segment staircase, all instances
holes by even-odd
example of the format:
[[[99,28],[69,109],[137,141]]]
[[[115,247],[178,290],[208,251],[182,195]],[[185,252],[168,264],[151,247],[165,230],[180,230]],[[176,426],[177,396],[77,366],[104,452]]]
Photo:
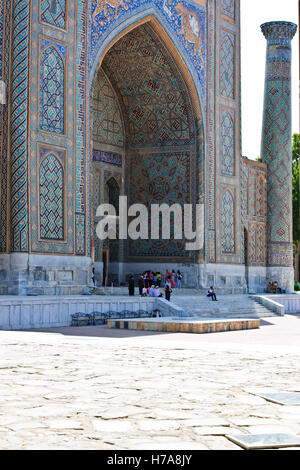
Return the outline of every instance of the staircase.
[[[238,318],[257,319],[277,316],[277,314],[249,297],[248,295],[224,296],[217,296],[219,302],[212,302],[210,298],[207,298],[205,294],[200,294],[196,295],[191,292],[189,295],[180,293],[175,291],[174,296],[172,293],[171,301],[179,307],[181,307],[188,316],[202,318],[218,318],[222,319],[226,318]]]
[[[206,290],[202,289],[178,289],[174,288],[171,297],[171,302],[184,310],[186,316],[204,318],[210,319],[215,318],[263,318],[277,316],[279,315],[275,312],[259,303],[259,299],[253,296],[243,295],[224,295],[220,294],[220,290],[216,290],[218,302],[212,302],[211,299],[206,297]],[[93,294],[96,295],[119,296],[128,296],[128,287],[107,287],[105,288],[95,288]],[[135,296],[139,295],[139,289],[135,288]],[[160,292],[164,292],[163,287]]]

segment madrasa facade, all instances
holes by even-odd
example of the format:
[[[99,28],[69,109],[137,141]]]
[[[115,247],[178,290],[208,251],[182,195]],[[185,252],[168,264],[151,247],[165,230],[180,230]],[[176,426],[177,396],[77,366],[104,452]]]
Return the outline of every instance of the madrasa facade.
[[[206,288],[213,285],[225,292],[264,292],[269,281],[277,281],[286,292],[293,292],[293,275],[291,156],[291,43],[298,26],[285,22],[272,22],[262,25],[267,51],[261,158],[257,162],[242,156],[241,133],[240,0],[0,0],[0,77],[5,91],[0,108],[0,175],[0,293],[15,295],[54,295],[83,293],[91,284],[94,271],[97,285],[126,283],[130,274],[136,275],[148,269],[162,272],[181,269],[185,287]],[[128,206],[139,203],[149,207],[153,204],[192,204],[194,220],[199,215],[202,242],[198,250],[186,251],[185,239],[122,239],[98,240],[96,209],[102,203],[112,203],[120,216],[119,196],[127,196]]]

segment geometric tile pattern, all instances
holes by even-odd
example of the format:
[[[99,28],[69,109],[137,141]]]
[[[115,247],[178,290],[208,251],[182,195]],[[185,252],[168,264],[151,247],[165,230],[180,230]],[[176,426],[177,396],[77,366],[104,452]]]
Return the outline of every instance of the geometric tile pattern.
[[[76,24],[77,28],[77,49],[75,89],[76,102],[75,113],[76,124],[75,133],[76,157],[75,164],[75,253],[80,256],[90,255],[91,251],[91,224],[89,207],[89,200],[86,195],[87,188],[90,186],[91,162],[86,163],[89,150],[89,145],[87,139],[87,129],[88,111],[87,107],[88,93],[87,87],[88,49],[87,36],[88,32],[89,12],[89,5],[91,2],[87,0],[83,0],[77,3],[77,8],[72,9],[77,12]],[[90,229],[86,230],[87,226]]]
[[[61,29],[66,29],[66,0],[40,0],[41,21]]]
[[[270,23],[262,26],[263,33],[268,41],[267,46],[267,61],[265,95],[262,149],[262,158],[268,165],[267,203],[268,203],[267,215],[268,266],[294,266],[291,254],[292,234],[292,176],[291,133],[291,39],[296,32],[296,26],[289,23]],[[282,249],[286,243],[286,252]]]
[[[94,89],[102,89],[100,103],[97,110],[97,119],[102,128],[109,122],[110,133],[100,137],[103,145],[106,137],[109,144],[124,143],[126,149],[125,176],[128,189],[129,205],[137,203],[145,204],[149,208],[152,203],[161,204],[188,203],[196,200],[196,181],[197,175],[195,153],[195,119],[190,97],[186,86],[174,60],[151,26],[146,24],[138,27],[116,42],[106,55],[102,63],[102,67],[113,88],[109,90],[107,82],[101,81],[105,86],[105,94],[113,97],[117,95],[119,103],[114,99],[110,108],[106,105],[102,85],[94,84]],[[151,259],[159,257],[178,259],[190,259],[190,254],[184,251],[185,240],[173,240],[171,229],[171,241],[161,240],[138,240],[127,244],[127,259],[146,258]],[[122,120],[125,125],[125,141],[115,141],[115,135],[119,140]],[[96,143],[100,139],[94,132]],[[119,110],[121,106],[123,120]],[[120,123],[117,127],[114,123]],[[113,132],[116,127],[117,133]]]
[[[89,70],[92,76],[96,69],[106,40],[110,40],[120,31],[129,24],[135,21],[135,16],[140,17],[149,12],[149,7],[153,9],[154,14],[169,35],[173,43],[185,59],[196,83],[203,111],[205,114],[206,100],[206,50],[207,32],[206,6],[205,2],[196,3],[183,0],[133,0],[126,2],[115,0],[104,3],[99,0],[91,0],[91,22],[89,22]],[[182,125],[183,119],[178,121],[178,116],[174,115],[164,127],[160,125],[163,121],[162,116],[158,111],[166,112],[162,106],[157,106],[156,110],[152,107],[151,111],[155,111],[152,116],[142,115],[148,103],[141,102],[142,106],[138,106],[131,109],[130,130],[126,129],[126,141],[128,142],[131,137],[135,139],[134,144],[130,144],[131,148],[144,148],[148,145],[148,153],[158,140],[155,134],[156,126],[161,129],[158,146],[163,151],[167,145],[172,148],[171,140],[177,135],[183,130],[177,128],[178,124]],[[165,90],[152,88],[152,100],[156,99],[154,94]],[[153,143],[149,143],[148,137],[152,131],[155,136]],[[195,150],[195,141],[190,144],[184,144],[182,150],[193,145]],[[132,127],[138,130],[139,125],[146,126],[138,133]],[[117,74],[122,61],[120,61],[115,68]],[[195,163],[196,156],[191,157],[192,167]],[[197,173],[193,170],[193,180],[197,180]],[[180,111],[180,102],[175,112],[177,115]],[[149,80],[147,88],[151,88],[153,84]],[[82,18],[79,6],[78,18]],[[77,123],[80,116],[82,112],[78,112]],[[108,70],[102,65],[106,73]],[[182,139],[186,138],[182,132]],[[191,196],[195,199],[195,192]],[[116,86],[113,82],[113,86],[116,91]],[[176,146],[172,151],[176,151]],[[196,158],[200,161],[200,156]],[[144,117],[147,124],[143,121]],[[167,114],[169,106],[167,105]]]
[[[115,94],[111,86],[102,69],[99,69],[94,81],[91,98],[91,111],[93,127],[93,142],[101,143],[118,146],[122,148],[124,144],[124,132],[122,119],[119,105]]]
[[[132,155],[130,163],[130,183],[129,204],[138,203],[146,205],[149,211],[151,204],[161,204],[165,203],[170,206],[176,203],[181,205],[191,203],[190,198],[192,176],[190,170],[191,152],[168,151],[170,152],[140,154]],[[129,256],[132,258],[138,257],[151,258],[161,258],[181,259],[188,258],[189,254],[184,250],[185,244],[185,240],[173,240],[174,229],[171,223],[171,240],[145,240],[129,241]]]
[[[255,265],[256,257],[256,224],[254,223],[249,223],[248,228],[248,235],[249,237],[248,241],[249,259],[249,265]]]
[[[195,134],[193,117],[191,111],[191,104],[184,84],[175,64],[170,55],[149,25],[143,25],[130,32],[113,46],[104,58],[102,66],[119,96],[124,117],[126,132],[126,145],[132,147],[142,147],[190,145],[193,141]],[[106,116],[100,119],[106,121]]]
[[[234,21],[235,19],[235,0],[222,0],[222,14]]]
[[[31,148],[31,157],[30,166],[31,172],[29,181],[31,192],[30,218],[31,236],[31,251],[34,253],[45,253],[54,255],[69,254],[74,253],[74,204],[74,187],[73,176],[74,168],[72,158],[72,153],[67,150],[64,146],[59,147],[52,144],[35,143]],[[61,188],[61,178],[63,178],[63,188]],[[49,138],[50,134],[46,134],[46,139]],[[36,115],[35,126],[38,122]],[[46,193],[48,185],[49,194]],[[49,161],[49,167],[46,165]]]
[[[215,157],[216,153],[215,124],[216,126],[215,105],[216,82],[215,79],[216,70],[215,57],[216,45],[214,39],[217,31],[217,27],[214,7],[216,2],[210,1],[207,4],[207,18],[208,28],[207,32],[208,36],[207,49],[207,88],[208,92],[207,99],[207,137],[205,144],[207,150],[205,174],[206,172],[206,205],[205,209],[206,213],[206,221],[205,226],[206,232],[205,255],[206,260],[210,263],[216,263],[216,230],[215,209],[216,189],[215,185],[216,159]]]
[[[249,169],[244,163],[242,158],[241,173],[241,183],[242,203],[242,219],[243,221],[246,219],[244,218],[248,216],[248,196],[249,190],[248,186],[249,174]]]
[[[29,153],[28,157],[29,171],[28,178],[29,182],[30,212],[30,252],[35,253],[45,253],[50,255],[70,255],[75,254],[75,244],[79,239],[75,234],[75,186],[77,182],[75,170],[76,150],[77,145],[86,145],[76,134],[76,121],[77,100],[76,91],[78,87],[77,70],[77,55],[81,34],[79,23],[77,28],[76,14],[77,4],[80,9],[83,2],[76,2],[66,1],[66,10],[71,14],[67,29],[62,30],[50,22],[46,23],[42,18],[41,1],[31,1],[30,49],[30,94],[28,106],[29,110]],[[64,214],[65,230],[63,240],[47,239],[42,239],[40,232],[40,216],[38,204],[40,189],[38,184],[40,163],[52,152],[62,163],[64,170],[64,198],[65,210]],[[41,98],[41,57],[45,51],[52,49],[56,51],[54,57],[64,67],[58,67],[58,71],[63,69],[64,75],[63,80],[64,92],[59,95],[65,99],[60,101],[58,92],[60,80],[59,73],[47,82],[46,78],[45,90]],[[41,108],[41,99],[46,104],[44,117]],[[80,170],[87,174],[87,166],[86,161]],[[54,117],[56,112],[58,117],[60,112],[64,115],[64,119]],[[86,194],[87,188],[83,186],[82,191]],[[54,91],[51,97],[52,86]],[[88,204],[85,208],[88,212]]]
[[[235,93],[234,89],[235,83],[235,38],[234,36],[235,35],[223,30],[222,33],[221,51],[220,52],[221,55],[220,60],[221,67],[220,78],[220,91],[222,96],[233,99],[235,98]]]
[[[235,225],[234,202],[233,197],[230,191],[225,190],[223,194],[222,200],[221,213],[222,240],[222,254],[235,254]]]
[[[108,191],[108,202],[114,207],[116,211],[116,215],[119,216],[119,204],[120,188],[115,178],[111,177],[106,183]],[[109,260],[112,262],[119,262],[119,250],[120,244],[119,240],[109,240]],[[117,236],[118,239],[118,233]]]
[[[267,197],[266,190],[266,176],[267,170],[266,165],[242,158],[241,164],[242,174],[241,184],[242,204],[242,224],[248,233],[248,266],[266,266],[266,201]]]
[[[3,66],[3,53],[4,35],[4,26],[5,18],[4,14],[5,12],[5,8],[4,1],[1,1],[0,4],[0,77],[2,80]]]
[[[86,235],[85,218],[84,214],[76,214],[75,219],[76,229],[75,248],[76,255],[85,254],[86,244]]]
[[[40,226],[40,238],[46,240],[58,240],[62,241],[64,238],[64,173],[62,165],[58,158],[51,152],[47,157],[45,157],[40,165],[40,170],[39,180],[40,184],[39,188],[40,194],[39,202]]]
[[[257,176],[256,172],[251,171],[249,177],[249,216],[254,218],[257,214],[257,206],[256,202],[257,196]]]
[[[265,265],[266,259],[266,250],[265,233],[266,231],[265,224],[259,224],[257,225],[256,234],[256,260],[258,264]]]
[[[10,195],[11,201],[11,252],[23,252],[28,250],[28,219],[27,212],[28,208],[27,197],[27,136],[28,82],[28,72],[29,42],[28,38],[29,26],[29,2],[26,0],[14,0],[13,5],[13,35],[12,40],[11,101],[11,155],[10,159],[11,167],[11,191]]]
[[[224,110],[223,110],[221,123],[222,155],[222,166],[221,168],[222,174],[229,176],[233,176],[235,171],[234,166],[234,152],[235,144],[234,121],[234,113]]]
[[[7,245],[8,219],[7,208],[8,186],[8,173],[7,169],[8,161],[8,120],[9,122],[8,106],[1,106],[0,137],[0,192],[1,196],[0,205],[0,252],[6,252],[8,247]],[[11,1],[9,0],[6,2],[1,2],[2,9],[1,12],[1,18],[2,30],[0,34],[2,38],[1,59],[1,76],[5,84],[9,82],[10,45],[11,21],[10,23]]]
[[[127,2],[123,2],[119,0],[110,0],[108,3],[101,0],[91,0],[91,7],[90,53],[90,68],[96,59],[99,48],[105,39],[105,35],[111,32],[116,26],[131,20],[136,15],[150,7],[154,10],[156,15],[167,31],[169,30],[172,34],[177,47],[187,54],[190,62],[195,70],[201,85],[202,103],[205,104],[206,100],[206,6],[204,2],[197,3],[193,3],[182,0],[131,0]]]
[[[85,228],[90,226],[88,218],[89,194],[89,140],[86,133],[86,125],[89,108],[88,92],[90,84],[87,78],[87,65],[91,67],[93,63],[93,45],[102,43],[115,28],[116,32],[123,22],[129,24],[134,15],[142,13],[150,6],[158,11],[157,17],[163,18],[163,26],[173,35],[172,40],[181,53],[185,51],[185,58],[197,85],[199,94],[203,96],[206,89],[206,27],[211,23],[206,21],[206,2],[193,2],[170,0],[136,0],[121,2],[113,0],[104,3],[99,0],[89,1],[91,18],[85,17],[87,10],[87,2],[78,2],[77,17],[74,22],[75,7],[73,2],[69,2],[70,19],[69,30],[63,33],[58,31],[58,39],[66,41],[71,46],[77,36],[76,61],[67,68],[67,57],[61,53],[61,63],[64,67],[58,67],[57,73],[47,78],[42,91],[44,101],[48,104],[48,114],[41,115],[40,128],[50,131],[48,136],[43,133],[38,134],[39,142],[43,138],[51,145],[57,144],[63,147],[74,141],[74,149],[70,147],[65,154],[68,159],[63,166],[67,172],[65,182],[67,187],[67,177],[74,175],[77,232],[75,239],[79,254],[85,254],[90,244]],[[178,81],[172,86],[161,77],[157,80],[159,87],[153,80],[152,73],[148,83],[139,83],[136,105],[143,105],[131,108],[130,103],[122,103],[123,108],[130,111],[130,125],[126,130],[126,137],[132,147],[143,155],[144,149],[153,158],[166,154],[177,157],[180,153],[190,152],[190,171],[194,179],[196,173],[193,164],[199,157],[194,151],[196,137],[195,124],[192,119],[186,126],[186,118],[190,116],[191,110],[185,111],[186,103],[190,104],[186,96],[182,103],[173,101],[171,95],[166,93],[166,87],[173,88],[178,96],[184,93],[184,86],[178,94]],[[42,22],[66,30],[66,18],[67,2],[62,0],[40,0],[40,18]],[[223,166],[229,170],[230,164],[224,162],[232,158],[229,142],[230,134],[230,125],[224,126]],[[60,73],[62,69],[64,74],[64,87],[67,91],[72,70],[76,74],[72,78],[75,88],[74,103],[62,93]],[[76,121],[73,127],[75,135],[73,140],[72,131],[67,134],[68,126],[67,117],[74,115]],[[41,49],[40,57],[33,49],[32,64],[36,58],[40,64],[41,55],[51,47]],[[152,98],[152,107],[142,101],[142,91],[148,88],[144,95]],[[230,16],[230,2],[223,0],[223,12]],[[72,158],[73,150],[76,150],[76,169],[68,163]],[[163,98],[167,98],[163,106],[159,106],[159,102],[156,98],[160,93]],[[93,38],[89,55],[87,48],[88,42],[87,38],[90,33]],[[49,35],[52,29],[54,37],[57,29],[42,26]],[[154,152],[150,142],[153,136],[153,144],[159,143]],[[195,183],[189,187],[190,192],[196,192]],[[33,14],[32,19],[33,30],[37,18]],[[177,141],[182,143],[182,148],[173,144]],[[188,190],[183,186],[182,191],[183,195]],[[174,168],[175,174],[172,184],[178,176]],[[54,104],[50,99],[51,92],[54,98]],[[66,129],[61,125],[66,119]],[[98,25],[92,29],[89,23]],[[162,112],[166,113],[166,120],[162,116]],[[73,207],[68,204],[69,213]],[[203,89],[199,91],[199,81]],[[211,123],[211,114],[207,118]],[[58,47],[51,45],[58,52]],[[219,4],[218,13],[222,10]],[[210,180],[209,185],[216,183]],[[202,79],[197,80],[196,74]],[[147,116],[147,110],[152,114]],[[66,137],[61,136],[65,131]],[[123,93],[122,97],[129,97]],[[214,53],[211,60],[214,62]]]
[[[257,216],[262,217],[266,216],[265,215],[265,202],[264,198],[265,186],[265,179],[263,176],[259,176],[256,183],[257,185]]]
[[[64,134],[64,91],[65,83],[64,60],[57,48],[47,41],[44,40],[42,44],[43,50],[40,59],[40,128],[45,131],[52,132],[60,134]],[[60,51],[65,52],[65,48],[60,45]]]

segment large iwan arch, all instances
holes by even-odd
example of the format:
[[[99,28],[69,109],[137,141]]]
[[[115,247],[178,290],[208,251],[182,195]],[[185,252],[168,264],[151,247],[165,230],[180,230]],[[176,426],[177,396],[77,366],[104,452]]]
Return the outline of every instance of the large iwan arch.
[[[90,95],[91,145],[93,184],[93,200],[92,211],[94,216],[96,207],[104,201],[103,188],[108,179],[115,176],[119,176],[121,193],[128,197],[128,206],[138,203],[143,204],[150,210],[151,204],[191,204],[195,207],[197,203],[203,202],[203,170],[204,150],[203,121],[201,108],[192,78],[182,60],[178,63],[178,53],[172,54],[176,49],[156,19],[151,15],[125,29],[111,43],[104,51],[94,77]],[[118,260],[115,255],[110,257],[108,282],[124,282],[129,274],[141,272],[148,268],[164,271],[169,269],[199,262],[204,252],[185,251],[185,240],[152,240],[119,241]],[[102,260],[102,252],[107,252],[107,243],[99,241],[96,236],[94,223],[94,249],[96,270],[99,279],[103,271]]]

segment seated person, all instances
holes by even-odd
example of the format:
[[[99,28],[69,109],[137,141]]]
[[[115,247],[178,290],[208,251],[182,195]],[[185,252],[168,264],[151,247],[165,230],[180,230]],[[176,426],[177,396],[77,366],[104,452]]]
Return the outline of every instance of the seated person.
[[[155,297],[163,297],[162,293],[160,291],[158,286],[156,286],[154,290],[155,291],[154,294]]]
[[[277,292],[281,294],[282,292],[282,290],[279,286],[277,281],[274,282],[274,286]]]
[[[207,297],[211,297],[212,299],[212,301],[217,301],[216,295],[214,289],[214,288],[215,287],[211,286],[207,293]]]
[[[149,296],[154,297],[155,295],[155,287],[156,286],[152,285],[149,291]]]

